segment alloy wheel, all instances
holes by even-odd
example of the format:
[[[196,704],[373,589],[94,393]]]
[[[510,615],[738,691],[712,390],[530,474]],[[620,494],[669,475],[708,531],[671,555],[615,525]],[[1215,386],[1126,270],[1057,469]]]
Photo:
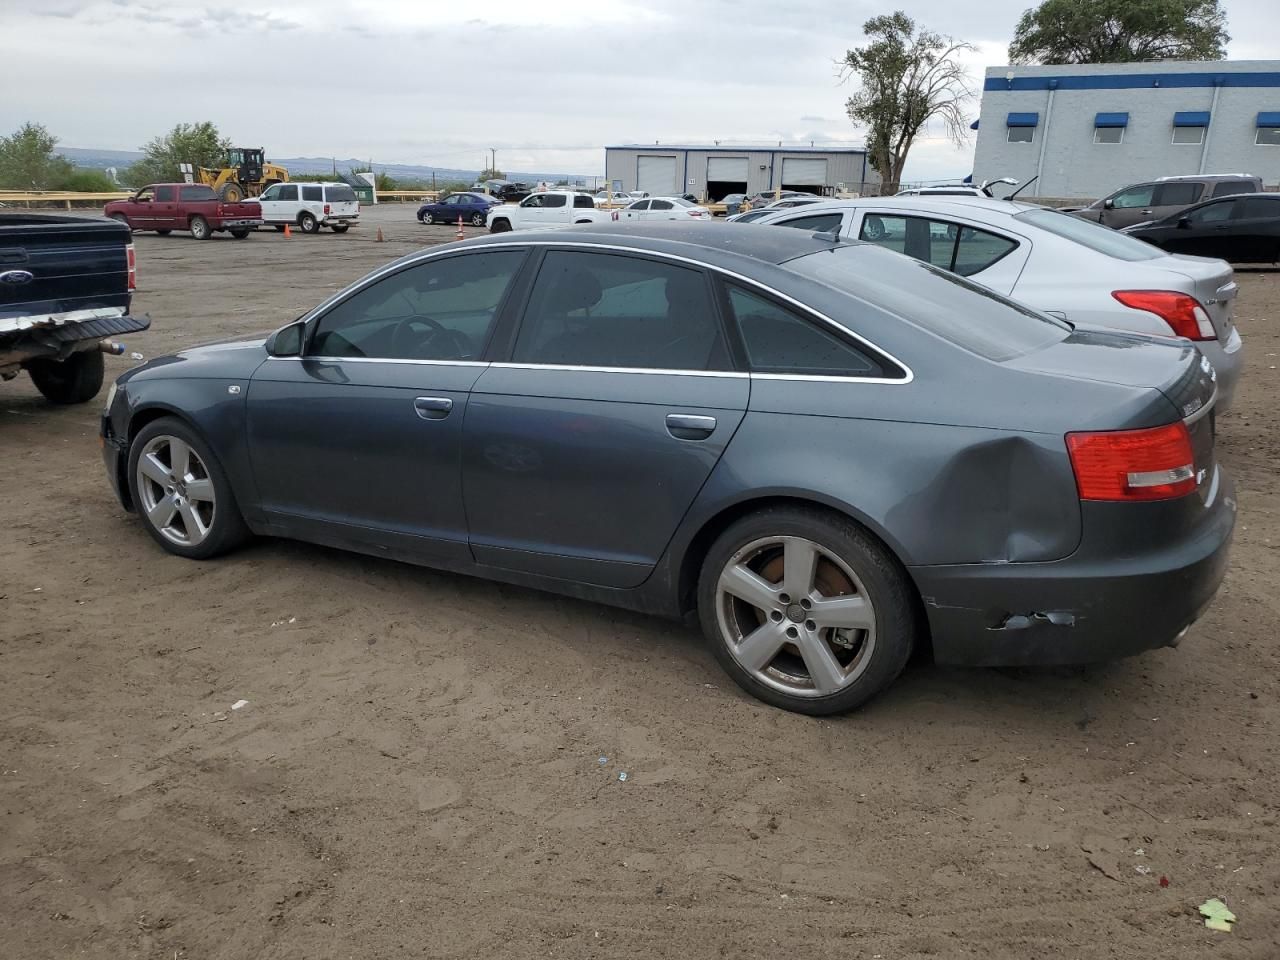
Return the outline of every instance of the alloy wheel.
[[[216,498],[213,482],[206,466],[196,451],[181,438],[163,434],[154,437],[147,443],[138,458],[136,479],[141,508],[150,523],[161,536],[178,546],[191,547],[199,545],[210,535],[215,518]]]
[[[824,547],[803,537],[781,536],[757,539],[735,552],[721,571],[716,588],[716,615],[721,637],[732,657],[759,682],[791,696],[812,698],[832,696],[856,681],[866,671],[875,649],[877,620],[874,605],[861,579],[851,567]]]

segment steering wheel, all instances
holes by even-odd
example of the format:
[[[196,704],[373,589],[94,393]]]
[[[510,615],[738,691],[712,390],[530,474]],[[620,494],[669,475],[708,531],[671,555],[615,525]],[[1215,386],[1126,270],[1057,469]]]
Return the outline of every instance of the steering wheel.
[[[469,356],[472,348],[468,339],[457,331],[445,327],[430,317],[424,316],[415,316],[400,323],[394,330],[390,342],[391,351],[401,357],[417,357],[426,352],[425,348],[439,338],[453,348],[453,356],[436,357],[431,359],[463,359]]]

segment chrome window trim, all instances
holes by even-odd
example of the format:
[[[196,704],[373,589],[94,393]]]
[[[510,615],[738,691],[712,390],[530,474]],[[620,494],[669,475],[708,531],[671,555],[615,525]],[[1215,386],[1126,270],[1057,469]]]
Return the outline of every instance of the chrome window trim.
[[[268,356],[268,360],[282,361],[280,360],[310,361],[330,363],[371,363],[443,366],[489,367],[490,363],[486,361],[444,360],[411,359],[407,358],[352,357],[308,355],[306,356]]]
[[[914,381],[914,371],[894,355],[817,310],[762,282],[724,267],[676,254],[616,244],[590,243],[546,237],[530,237],[508,242],[492,241],[473,243],[469,250],[533,247],[553,247],[617,252],[663,259],[710,271],[758,289],[790,305],[887,359],[904,371],[903,378],[877,378],[856,376],[822,378],[837,382],[889,385],[907,385]],[[438,258],[461,252],[462,248],[449,245],[442,249],[424,252],[408,262],[397,261],[370,275],[358,286],[338,292],[303,316],[303,323],[310,323],[330,307],[348,296],[352,296],[390,274]],[[642,368],[580,367],[534,364],[515,364],[493,363],[492,367],[511,366],[535,369],[572,369],[602,372],[633,372]],[[814,378],[801,374],[743,374],[771,378],[806,380]],[[645,370],[667,374],[709,375],[715,371]],[[380,358],[358,358],[364,360],[375,360]]]
[[[582,372],[593,373],[665,375],[741,379],[748,379],[752,374],[738,371],[714,371],[659,368],[619,367],[580,365],[502,362],[494,362],[489,365],[494,368],[530,370],[547,370],[565,372]]]

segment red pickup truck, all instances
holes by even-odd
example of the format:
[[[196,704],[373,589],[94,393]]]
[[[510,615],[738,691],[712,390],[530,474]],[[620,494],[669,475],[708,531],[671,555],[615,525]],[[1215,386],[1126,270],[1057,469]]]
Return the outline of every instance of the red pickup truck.
[[[155,184],[144,187],[128,200],[111,201],[105,205],[104,215],[128,225],[132,230],[153,230],[163,236],[175,230],[189,231],[196,240],[207,240],[216,232],[228,231],[235,239],[243,239],[256,227],[263,223],[261,207],[256,201],[226,203],[220,200],[212,188],[204,185],[179,183],[175,184]]]

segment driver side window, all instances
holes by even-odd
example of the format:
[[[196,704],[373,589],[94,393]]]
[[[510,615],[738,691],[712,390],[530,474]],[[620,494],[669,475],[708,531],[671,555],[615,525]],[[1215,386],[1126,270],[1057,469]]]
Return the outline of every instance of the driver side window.
[[[525,255],[523,249],[461,254],[412,266],[366,287],[327,311],[318,322],[307,353],[311,357],[370,358],[393,360],[479,360],[493,329],[501,302]]]
[[[1146,207],[1151,205],[1155,189],[1155,184],[1146,184],[1134,187],[1117,194],[1113,198],[1113,206],[1120,209]]]

